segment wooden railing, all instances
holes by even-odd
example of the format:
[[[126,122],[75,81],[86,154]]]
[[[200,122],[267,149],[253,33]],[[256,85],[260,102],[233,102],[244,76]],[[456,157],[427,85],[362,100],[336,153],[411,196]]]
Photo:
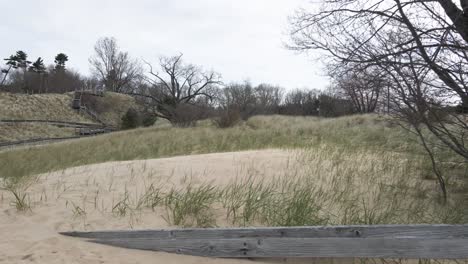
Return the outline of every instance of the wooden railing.
[[[81,136],[69,136],[71,137],[67,137],[47,138],[36,138],[23,140],[6,142],[0,142],[0,150],[2,149],[6,149],[23,146],[32,145],[36,145],[64,141],[68,140],[81,138]]]
[[[34,138],[22,140],[5,142],[0,142],[0,149],[7,149],[16,147],[20,146],[31,145],[36,145],[40,144],[51,143],[84,137],[92,136],[107,133],[113,132],[117,130],[115,127],[105,126],[101,124],[83,123],[75,122],[71,122],[52,120],[0,120],[0,124],[4,123],[5,124],[32,123],[38,123],[52,125],[60,127],[66,127],[75,128],[75,136],[62,137],[46,138]]]
[[[213,257],[234,258],[312,257],[317,258],[325,257],[330,258],[394,258],[417,259],[468,259],[468,225],[376,225],[374,226],[345,226],[309,227],[251,228],[179,229],[171,230],[114,231],[88,232],[64,232],[63,235],[85,238],[92,242],[133,249],[162,251],[171,253]]]
[[[7,119],[9,120],[5,119],[4,120],[0,120],[0,123],[11,123],[9,124],[18,123],[43,123],[51,125],[61,126],[68,127],[102,127],[102,125],[100,124],[87,123],[73,122],[62,121],[54,120],[40,120],[36,119],[32,120],[32,119],[17,120]]]

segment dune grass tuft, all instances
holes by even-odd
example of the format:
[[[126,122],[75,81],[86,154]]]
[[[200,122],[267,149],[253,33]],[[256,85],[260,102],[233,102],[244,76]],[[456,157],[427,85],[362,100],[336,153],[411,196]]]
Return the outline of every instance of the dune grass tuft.
[[[166,207],[167,213],[166,221],[171,224],[187,227],[195,226],[198,227],[213,227],[215,222],[213,211],[212,213],[212,206],[218,197],[218,192],[216,188],[210,184],[195,186],[188,182],[188,185],[181,189],[173,188],[165,195],[164,202],[164,206]]]

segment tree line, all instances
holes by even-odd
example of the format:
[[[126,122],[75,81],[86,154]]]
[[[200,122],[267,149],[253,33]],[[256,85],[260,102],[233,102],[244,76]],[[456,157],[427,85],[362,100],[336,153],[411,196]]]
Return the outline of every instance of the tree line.
[[[63,53],[58,53],[54,59],[54,64],[46,66],[42,57],[38,57],[35,61],[28,60],[28,54],[23,51],[17,51],[16,53],[4,59],[5,63],[5,67],[0,67],[0,90],[18,93],[26,93],[30,94],[39,93],[62,93],[71,91],[82,87],[86,81],[79,73],[66,69],[66,64],[68,60],[68,56]]]
[[[220,74],[212,70],[207,71],[201,66],[186,62],[181,54],[160,57],[156,66],[133,58],[128,53],[120,49],[115,38],[105,37],[96,42],[93,55],[89,59],[92,74],[88,78],[66,67],[68,56],[60,52],[55,58],[53,65],[45,66],[42,58],[38,58],[34,63],[28,60],[28,55],[24,51],[19,51],[5,59],[5,65],[2,69],[3,76],[0,87],[4,91],[23,93],[64,93],[79,90],[104,90],[134,96],[144,110],[143,114],[165,119],[176,125],[183,126],[191,125],[197,120],[218,117],[220,126],[232,125],[239,120],[260,114],[308,115],[330,117],[360,113],[368,113],[376,111],[380,105],[380,89],[383,83],[368,81],[374,76],[366,75],[344,75],[333,84],[335,88],[324,91],[309,89],[287,90],[276,85],[264,84],[254,86],[248,81],[227,84],[223,82]],[[365,100],[348,91],[374,93]],[[131,112],[128,116],[136,116]]]

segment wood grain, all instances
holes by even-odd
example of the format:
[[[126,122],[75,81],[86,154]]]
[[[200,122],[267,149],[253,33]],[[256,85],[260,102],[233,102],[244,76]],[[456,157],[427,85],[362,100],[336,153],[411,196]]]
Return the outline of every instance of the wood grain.
[[[376,225],[374,226],[342,226],[308,227],[224,228],[196,229],[153,230],[121,231],[73,232],[61,233],[65,235],[90,239],[91,242],[133,249],[160,251],[172,253],[201,256],[242,258],[307,257],[321,258],[325,257],[342,258],[358,257],[369,258],[396,258],[459,259],[468,258],[468,225]]]
[[[231,258],[296,257],[332,257],[336,258],[351,257],[376,258],[445,259],[459,259],[468,258],[468,244],[466,239],[444,239],[386,238],[271,238],[245,239],[142,239],[135,238],[131,239],[119,239],[93,240],[91,242],[133,249],[160,251],[171,253],[199,256]]]
[[[178,238],[182,239],[191,238],[214,238],[212,239],[231,238],[274,237],[294,238],[346,237],[376,238],[383,237],[403,237],[407,238],[412,237],[437,238],[468,238],[468,225],[376,225],[374,226],[336,226],[314,227],[273,227],[251,228],[222,228],[192,229],[154,230],[137,230],[81,232],[62,232],[63,235],[87,238],[98,238],[102,239],[109,238]]]

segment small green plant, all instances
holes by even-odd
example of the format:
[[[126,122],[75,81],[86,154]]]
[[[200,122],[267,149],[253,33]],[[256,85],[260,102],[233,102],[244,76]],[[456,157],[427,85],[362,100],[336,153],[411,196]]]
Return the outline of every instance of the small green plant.
[[[113,213],[118,216],[123,217],[127,215],[132,209],[131,208],[129,194],[127,188],[125,188],[125,191],[123,196],[112,208],[112,213]]]
[[[245,182],[241,180],[236,180],[223,189],[220,196],[223,207],[226,211],[226,218],[231,220],[231,224],[235,224],[239,216],[238,215],[242,212],[241,210],[244,204],[244,200]]]
[[[22,211],[31,210],[31,202],[29,198],[29,196],[24,190],[13,188],[15,189],[9,189],[10,192],[14,195],[15,199],[13,202],[13,203],[15,207],[18,211]]]
[[[283,193],[278,193],[268,206],[266,207],[264,215],[265,217],[265,221],[268,225],[275,226],[302,226],[325,225],[328,221],[327,216],[321,216],[321,204],[322,200],[317,191],[309,186],[303,186],[299,183],[296,183],[297,185]]]
[[[71,201],[72,209],[73,217],[82,217],[86,216],[86,212],[85,209],[79,206],[72,202]]]
[[[210,227],[215,225],[215,219],[212,210],[213,203],[216,201],[219,196],[218,190],[210,184],[195,186],[190,182],[186,187],[179,189],[172,188],[167,194],[164,199],[164,203],[167,213],[166,221],[171,224],[189,227],[193,226],[200,227]]]
[[[274,191],[273,186],[262,181],[256,181],[253,179],[249,179],[246,183],[244,187],[244,197],[242,211],[240,216],[242,223],[244,226],[254,222],[260,218],[260,215],[269,200],[273,194]]]
[[[144,207],[149,208],[150,208],[154,211],[156,207],[162,204],[164,199],[162,191],[160,187],[155,187],[152,183],[146,190],[144,194],[138,199],[136,204],[135,209],[138,210]]]
[[[8,178],[3,181],[2,185],[4,186],[0,188],[12,194],[13,198],[11,205],[15,207],[19,211],[26,211],[31,210],[31,202],[30,197],[27,191],[30,187],[31,179],[22,179],[21,181],[16,179]]]

